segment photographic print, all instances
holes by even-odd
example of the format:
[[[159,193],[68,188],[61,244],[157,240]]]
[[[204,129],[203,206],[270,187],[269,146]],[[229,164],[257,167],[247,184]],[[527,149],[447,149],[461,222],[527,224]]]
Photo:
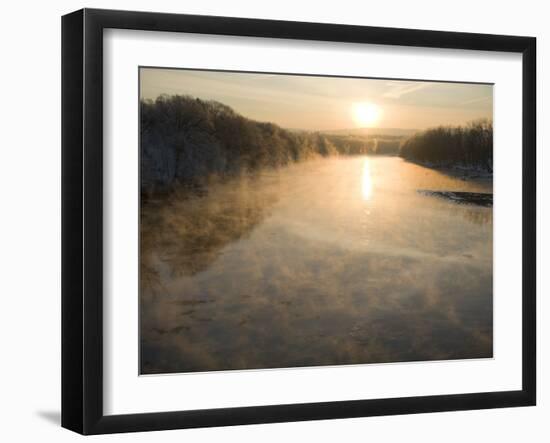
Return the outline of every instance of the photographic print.
[[[139,72],[140,190],[140,374],[152,374],[493,358],[493,84],[216,71],[141,67]]]

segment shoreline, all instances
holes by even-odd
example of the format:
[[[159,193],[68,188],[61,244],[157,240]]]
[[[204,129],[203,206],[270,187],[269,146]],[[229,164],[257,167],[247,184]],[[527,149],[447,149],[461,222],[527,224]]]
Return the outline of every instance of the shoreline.
[[[417,165],[439,171],[448,175],[465,181],[468,180],[493,180],[493,173],[486,170],[478,169],[474,167],[466,167],[458,165],[450,166],[443,166],[427,162],[422,162],[400,157],[404,160]]]

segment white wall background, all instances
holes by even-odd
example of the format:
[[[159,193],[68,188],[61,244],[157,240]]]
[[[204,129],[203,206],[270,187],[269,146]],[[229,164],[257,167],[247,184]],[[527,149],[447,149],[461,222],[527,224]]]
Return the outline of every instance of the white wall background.
[[[189,3],[158,0],[65,1],[55,0],[48,2],[12,1],[3,5],[0,45],[0,189],[2,200],[0,223],[0,348],[2,355],[0,374],[0,438],[4,441],[76,441],[84,438],[59,427],[60,401],[60,15],[82,7],[112,8],[309,21],[537,36],[538,47],[539,250],[539,276],[539,300],[539,403],[538,407],[371,418],[120,435],[96,437],[94,441],[168,442],[185,440],[203,442],[270,442],[307,440],[325,441],[344,440],[448,442],[478,441],[520,442],[545,442],[550,440],[550,384],[545,377],[550,369],[550,325],[543,321],[549,312],[543,294],[550,290],[549,266],[550,234],[539,228],[549,221],[548,181],[542,175],[543,170],[550,172],[549,156],[543,153],[545,125],[550,119],[550,111],[544,112],[550,97],[542,79],[550,74],[550,30],[545,2],[533,0],[512,3],[464,0],[454,3],[431,0],[376,2],[345,0],[334,2],[280,0],[268,2],[240,0],[203,0]]]

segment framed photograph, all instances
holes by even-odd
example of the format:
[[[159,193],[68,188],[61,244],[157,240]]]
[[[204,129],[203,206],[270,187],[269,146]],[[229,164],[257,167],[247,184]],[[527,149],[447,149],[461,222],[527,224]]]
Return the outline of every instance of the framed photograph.
[[[62,426],[83,434],[93,434],[536,405],[536,253],[535,38],[202,16],[83,9],[62,18],[62,253]]]

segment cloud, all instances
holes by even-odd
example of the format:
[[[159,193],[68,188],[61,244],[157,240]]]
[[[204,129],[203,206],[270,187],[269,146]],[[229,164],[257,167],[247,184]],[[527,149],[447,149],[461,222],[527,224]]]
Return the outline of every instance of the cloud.
[[[386,84],[391,87],[387,92],[383,94],[383,97],[390,98],[399,99],[404,95],[426,88],[431,84],[425,82],[419,83],[391,82]]]

